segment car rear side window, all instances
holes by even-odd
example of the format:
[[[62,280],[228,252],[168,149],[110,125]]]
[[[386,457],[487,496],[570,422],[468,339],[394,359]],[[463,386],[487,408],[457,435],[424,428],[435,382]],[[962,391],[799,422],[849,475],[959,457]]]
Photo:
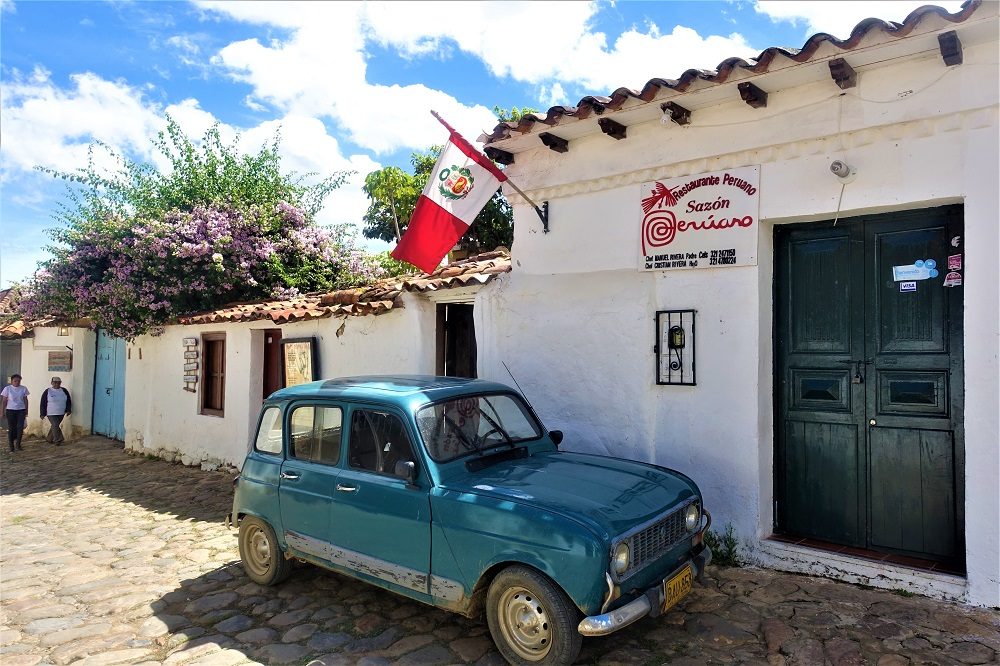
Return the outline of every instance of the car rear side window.
[[[338,407],[331,407],[315,405],[295,407],[290,417],[290,455],[297,459],[333,465],[339,463],[342,437],[342,410]]]
[[[396,463],[402,461],[414,461],[411,442],[402,421],[393,414],[371,410],[358,409],[352,414],[349,462],[351,467],[389,475],[394,475]]]
[[[279,407],[268,407],[263,413],[255,442],[255,449],[261,452],[271,454],[280,454],[282,449],[282,428],[281,413]]]

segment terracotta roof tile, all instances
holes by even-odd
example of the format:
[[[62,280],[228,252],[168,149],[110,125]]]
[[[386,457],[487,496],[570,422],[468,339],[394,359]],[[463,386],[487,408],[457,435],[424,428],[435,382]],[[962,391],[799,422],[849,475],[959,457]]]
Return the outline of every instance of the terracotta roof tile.
[[[235,304],[214,311],[199,313],[181,317],[178,322],[186,325],[230,322],[246,322],[266,319],[278,324],[337,316],[355,316],[378,315],[403,306],[400,296],[403,291],[423,293],[473,284],[484,284],[496,276],[511,271],[510,254],[505,248],[463,259],[437,269],[433,273],[383,280],[369,287],[343,290],[322,294],[309,294],[286,300]]]
[[[648,102],[654,100],[663,88],[684,93],[694,84],[702,82],[711,86],[725,83],[735,71],[755,75],[767,72],[777,57],[782,56],[798,63],[808,62],[823,45],[828,43],[844,52],[855,49],[868,34],[876,30],[892,37],[901,38],[907,36],[928,16],[935,15],[951,23],[961,23],[971,16],[981,4],[981,0],[967,0],[958,12],[952,14],[942,7],[925,5],[914,10],[900,23],[873,18],[865,19],[856,25],[848,39],[840,40],[826,33],[818,33],[808,38],[801,49],[778,47],[766,48],[756,59],[729,58],[723,61],[713,70],[689,69],[677,79],[652,78],[639,91],[623,87],[616,90],[609,96],[587,96],[581,99],[576,106],[552,106],[544,116],[528,113],[517,121],[499,123],[490,134],[481,135],[478,139],[488,145],[511,137],[514,132],[525,134],[533,132],[536,122],[549,127],[558,124],[564,117],[580,119],[609,110],[618,110],[629,98]]]

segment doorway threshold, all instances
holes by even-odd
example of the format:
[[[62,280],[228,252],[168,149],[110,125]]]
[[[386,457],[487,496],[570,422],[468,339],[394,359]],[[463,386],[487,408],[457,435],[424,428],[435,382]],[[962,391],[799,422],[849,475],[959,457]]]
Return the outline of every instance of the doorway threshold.
[[[962,576],[966,573],[964,569],[955,565],[926,559],[883,552],[837,544],[816,539],[778,534],[773,534],[765,540],[788,544],[870,561],[900,566],[920,571]]]

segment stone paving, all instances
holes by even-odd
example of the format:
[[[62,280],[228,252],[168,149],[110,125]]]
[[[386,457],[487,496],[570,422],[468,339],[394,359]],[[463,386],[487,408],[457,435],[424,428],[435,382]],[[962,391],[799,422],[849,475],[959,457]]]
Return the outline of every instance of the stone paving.
[[[92,437],[58,448],[38,440],[26,440],[24,452],[0,454],[0,657],[3,666],[42,664],[309,664],[313,666],[405,664],[502,664],[482,621],[467,619],[421,605],[339,575],[304,566],[278,588],[263,588],[247,580],[238,562],[236,535],[221,523],[230,506],[232,473],[207,471],[125,454],[114,441]],[[709,575],[677,610],[659,618],[648,618],[610,637],[585,640],[579,664],[643,664],[878,665],[995,663],[1000,646],[1000,615],[994,610],[976,609],[813,578],[759,570],[712,567]]]

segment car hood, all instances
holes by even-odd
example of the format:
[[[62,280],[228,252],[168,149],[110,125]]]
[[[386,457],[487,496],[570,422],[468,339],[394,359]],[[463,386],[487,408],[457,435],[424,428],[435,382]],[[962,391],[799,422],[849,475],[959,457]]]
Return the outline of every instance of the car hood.
[[[551,453],[537,453],[527,458],[505,461],[478,471],[466,473],[448,480],[444,485],[449,490],[493,497],[502,500],[528,504],[573,518],[588,525],[606,539],[610,539],[665,512],[700,493],[692,481],[678,472],[648,464],[594,455],[555,452]]]

